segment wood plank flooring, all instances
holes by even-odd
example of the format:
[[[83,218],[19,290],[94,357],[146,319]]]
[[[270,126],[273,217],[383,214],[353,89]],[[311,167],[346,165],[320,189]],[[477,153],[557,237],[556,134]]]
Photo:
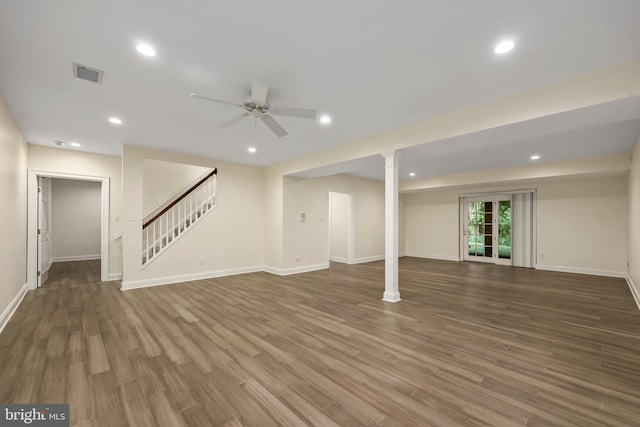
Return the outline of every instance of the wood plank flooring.
[[[400,262],[401,303],[382,303],[384,262],[348,266],[334,263],[328,270],[283,277],[258,273],[122,292],[118,282],[99,282],[99,261],[57,263],[46,286],[29,292],[0,337],[0,403],[69,403],[72,426],[365,426],[640,426],[640,315],[624,280],[529,270],[491,265],[402,258]]]

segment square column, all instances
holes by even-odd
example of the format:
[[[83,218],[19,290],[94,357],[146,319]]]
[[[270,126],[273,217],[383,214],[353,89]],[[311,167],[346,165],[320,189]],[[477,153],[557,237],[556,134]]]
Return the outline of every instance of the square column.
[[[391,302],[395,303],[401,300],[398,285],[398,236],[399,232],[398,221],[398,173],[399,153],[395,151],[381,154],[385,159],[385,291],[383,297],[383,301]]]

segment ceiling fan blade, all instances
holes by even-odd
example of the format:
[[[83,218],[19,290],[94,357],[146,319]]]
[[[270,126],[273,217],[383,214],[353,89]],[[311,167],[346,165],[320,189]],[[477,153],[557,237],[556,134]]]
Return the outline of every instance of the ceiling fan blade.
[[[235,106],[240,107],[244,107],[243,105],[238,103],[219,99],[197,94],[191,94],[189,95],[192,99],[193,98],[210,101],[226,104]]]
[[[262,106],[266,105],[267,96],[269,87],[265,84],[257,81],[252,81],[251,88],[251,97],[254,102],[258,105]]]
[[[282,107],[270,107],[269,112],[273,114],[294,117],[301,118],[316,119],[317,114],[316,111],[317,110],[304,108]]]
[[[288,133],[272,116],[265,114],[261,116],[262,121],[279,137],[282,137],[288,134]]]
[[[229,127],[247,117],[251,115],[251,113],[247,112],[246,112],[220,125],[220,127]]]

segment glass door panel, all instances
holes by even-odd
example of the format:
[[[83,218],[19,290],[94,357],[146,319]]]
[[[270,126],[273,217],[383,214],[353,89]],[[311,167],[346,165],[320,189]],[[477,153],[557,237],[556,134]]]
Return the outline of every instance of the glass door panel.
[[[480,257],[489,258],[493,257],[493,202],[489,201],[476,201],[472,202],[468,202],[465,210],[467,215],[466,221],[467,225],[466,233],[467,255],[476,259]]]
[[[498,253],[500,259],[511,260],[511,200],[500,200],[498,203]]]

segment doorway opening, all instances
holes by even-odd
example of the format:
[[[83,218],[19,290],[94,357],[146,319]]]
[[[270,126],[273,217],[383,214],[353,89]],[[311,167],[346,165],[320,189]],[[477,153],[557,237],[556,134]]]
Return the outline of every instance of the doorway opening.
[[[42,268],[49,266],[51,261],[51,251],[48,230],[51,218],[50,201],[43,202],[43,198],[47,199],[50,195],[50,190],[47,190],[47,195],[41,197],[43,189],[42,184],[50,186],[50,178],[57,178],[84,181],[92,181],[100,183],[100,198],[101,202],[100,211],[100,281],[107,281],[109,276],[109,177],[67,174],[29,169],[28,174],[28,187],[27,191],[28,203],[27,230],[28,239],[27,246],[27,282],[29,289],[34,289],[40,286],[43,281],[41,276]],[[46,226],[46,236],[41,227]]]
[[[328,248],[329,252],[328,257],[330,261],[350,264],[354,264],[354,254],[353,199],[352,194],[348,193],[328,191]]]

